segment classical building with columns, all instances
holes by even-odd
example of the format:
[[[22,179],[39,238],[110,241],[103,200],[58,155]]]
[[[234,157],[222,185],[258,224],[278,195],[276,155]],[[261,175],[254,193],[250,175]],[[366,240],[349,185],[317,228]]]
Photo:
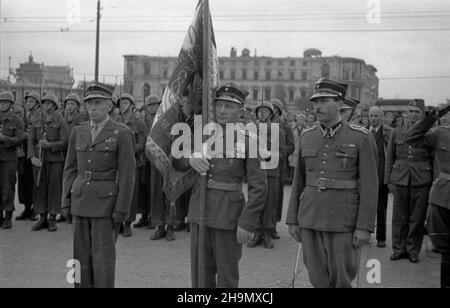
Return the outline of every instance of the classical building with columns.
[[[329,57],[323,57],[321,51],[317,49],[309,49],[303,52],[303,57],[277,57],[257,56],[255,52],[252,56],[249,49],[244,49],[239,56],[236,49],[232,48],[229,57],[219,57],[219,66],[221,83],[231,82],[244,88],[249,92],[247,106],[254,109],[261,101],[265,101],[275,97],[280,99],[285,103],[286,111],[291,112],[308,109],[312,107],[308,100],[318,79],[324,77],[340,81],[349,85],[348,95],[361,101],[364,106],[373,105],[378,99],[379,80],[376,74],[377,70],[374,66],[367,64],[361,59],[335,56]],[[132,93],[140,104],[151,94],[162,96],[163,92],[176,65],[177,57],[167,57],[139,55],[124,55],[124,91]]]

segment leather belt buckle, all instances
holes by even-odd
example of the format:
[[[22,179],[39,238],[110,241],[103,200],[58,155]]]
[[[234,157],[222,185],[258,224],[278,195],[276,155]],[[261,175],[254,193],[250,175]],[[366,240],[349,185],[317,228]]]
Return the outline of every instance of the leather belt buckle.
[[[318,191],[322,191],[327,189],[326,184],[328,180],[329,179],[323,178],[318,178],[317,181],[317,187]]]
[[[86,171],[85,174],[85,180],[90,181],[91,181],[92,171]]]

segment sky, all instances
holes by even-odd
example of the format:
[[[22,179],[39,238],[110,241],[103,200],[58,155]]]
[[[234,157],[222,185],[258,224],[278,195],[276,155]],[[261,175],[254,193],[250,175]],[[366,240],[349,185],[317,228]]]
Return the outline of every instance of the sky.
[[[250,49],[252,55],[257,51],[258,56],[289,57],[302,57],[304,49],[317,48],[321,50],[324,56],[338,56],[359,58],[376,67],[380,81],[380,98],[424,98],[427,104],[435,105],[450,98],[450,1],[444,0],[210,0],[211,9],[219,56],[228,56],[231,48],[236,47],[239,52],[244,48]],[[52,65],[69,65],[73,67],[76,80],[93,79],[95,54],[96,0],[0,0],[0,77],[6,78],[10,56],[13,69],[26,62],[31,51],[36,62]],[[177,56],[196,7],[197,0],[102,0],[102,13],[100,59],[100,75],[105,75],[106,82],[113,82],[123,76],[123,54],[139,54],[155,56]]]

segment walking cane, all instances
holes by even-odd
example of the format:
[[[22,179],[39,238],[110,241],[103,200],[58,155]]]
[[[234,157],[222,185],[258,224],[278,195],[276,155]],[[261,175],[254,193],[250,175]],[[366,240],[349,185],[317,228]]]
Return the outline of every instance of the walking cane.
[[[300,255],[301,251],[302,245],[300,242],[298,249],[296,260],[295,267],[293,275],[291,288],[295,288],[295,282],[297,274],[298,267]]]

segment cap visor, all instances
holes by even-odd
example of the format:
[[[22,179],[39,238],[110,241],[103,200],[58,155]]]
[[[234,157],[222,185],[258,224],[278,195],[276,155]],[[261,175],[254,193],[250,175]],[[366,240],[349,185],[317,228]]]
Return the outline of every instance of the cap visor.
[[[330,97],[335,98],[339,97],[338,95],[327,92],[319,92],[314,94],[313,94],[310,99],[310,101],[317,100],[315,99]]]
[[[93,99],[104,99],[111,100],[111,97],[108,97],[103,95],[95,94],[91,94],[93,95],[89,95],[84,98],[85,101]]]

